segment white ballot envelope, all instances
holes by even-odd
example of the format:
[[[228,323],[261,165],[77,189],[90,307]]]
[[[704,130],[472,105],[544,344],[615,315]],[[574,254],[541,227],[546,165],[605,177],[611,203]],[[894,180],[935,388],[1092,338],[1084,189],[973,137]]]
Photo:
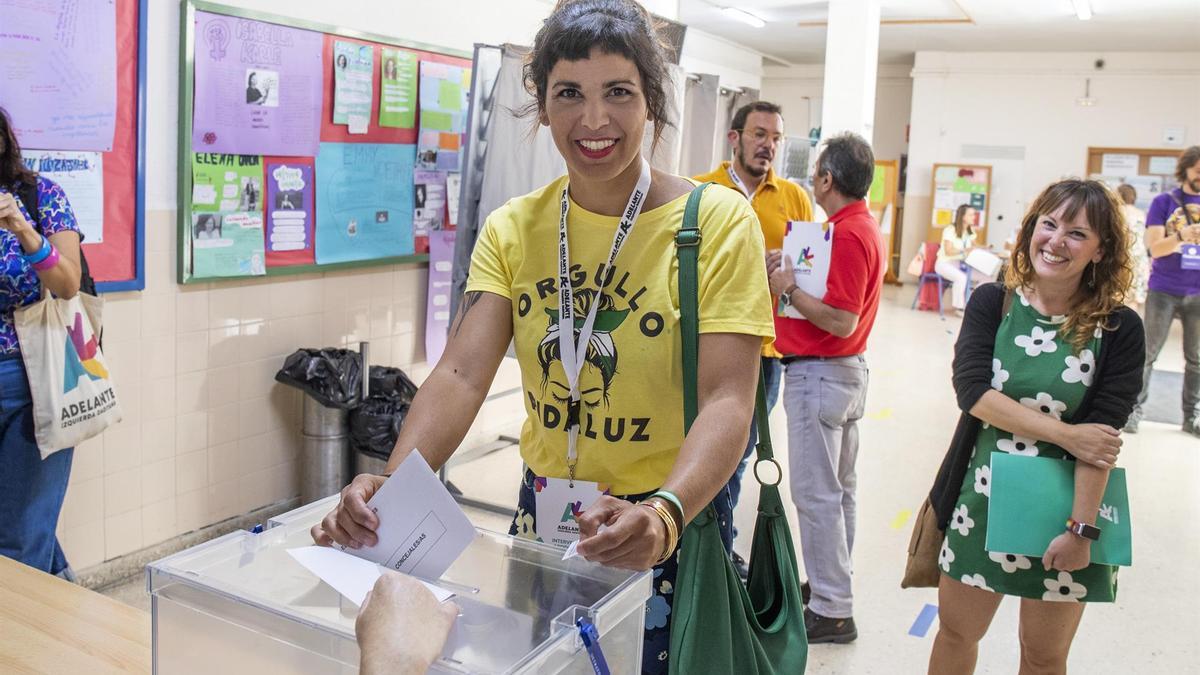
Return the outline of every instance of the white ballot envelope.
[[[831,258],[834,227],[832,223],[789,221],[783,243],[782,252],[792,261],[796,283],[799,289],[819,299],[823,299],[826,293]],[[776,314],[792,318],[805,319],[803,315],[792,306],[780,304]]]
[[[375,546],[356,549],[338,546],[342,551],[404,573],[435,581],[452,565],[475,537],[475,528],[418,451],[414,450],[367,503],[379,518],[378,541]]]
[[[361,606],[366,596],[372,589],[381,574],[380,566],[370,561],[349,555],[336,549],[319,546],[309,546],[287,550],[291,557],[354,604]],[[443,602],[453,596],[453,592],[421,580],[417,580],[433,593],[438,602]]]

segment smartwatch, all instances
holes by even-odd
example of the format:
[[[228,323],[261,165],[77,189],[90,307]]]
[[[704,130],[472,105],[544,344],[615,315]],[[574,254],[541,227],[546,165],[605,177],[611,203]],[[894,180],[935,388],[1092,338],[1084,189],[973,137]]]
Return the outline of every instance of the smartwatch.
[[[1095,526],[1073,520],[1069,518],[1066,522],[1066,530],[1080,537],[1093,541],[1099,541],[1101,530]]]
[[[797,284],[793,284],[780,295],[779,299],[783,306],[791,306],[792,304],[790,296],[792,292],[798,288]]]

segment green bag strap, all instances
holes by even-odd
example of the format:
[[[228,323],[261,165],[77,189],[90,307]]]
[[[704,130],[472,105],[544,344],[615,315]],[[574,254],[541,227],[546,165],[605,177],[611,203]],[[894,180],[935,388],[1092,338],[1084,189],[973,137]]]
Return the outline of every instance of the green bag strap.
[[[702,193],[710,183],[702,183],[691,191],[685,206],[683,223],[676,235],[678,266],[678,285],[683,358],[684,422],[684,435],[688,433],[698,414],[698,349],[699,331],[698,308],[698,251],[702,236],[698,224],[699,207]]]
[[[699,330],[698,307],[698,251],[702,238],[698,222],[700,201],[704,188],[713,183],[701,183],[691,192],[685,206],[683,223],[676,235],[677,255],[679,263],[678,281],[683,362],[684,412],[684,433],[688,433],[698,414],[698,352]],[[756,393],[755,416],[758,432],[757,461],[773,461],[773,456],[765,392],[765,380],[761,371]]]

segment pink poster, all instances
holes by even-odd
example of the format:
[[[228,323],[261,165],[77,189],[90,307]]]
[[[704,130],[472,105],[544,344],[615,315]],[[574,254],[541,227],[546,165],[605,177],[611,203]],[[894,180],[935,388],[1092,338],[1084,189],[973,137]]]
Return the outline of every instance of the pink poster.
[[[318,151],[322,94],[322,34],[258,21],[197,11],[195,21],[195,69],[192,147],[195,152],[295,156],[314,156]]]
[[[425,335],[426,361],[432,365],[440,359],[446,345],[450,321],[452,278],[456,232],[452,230],[435,230],[429,232],[429,274],[426,331]]]

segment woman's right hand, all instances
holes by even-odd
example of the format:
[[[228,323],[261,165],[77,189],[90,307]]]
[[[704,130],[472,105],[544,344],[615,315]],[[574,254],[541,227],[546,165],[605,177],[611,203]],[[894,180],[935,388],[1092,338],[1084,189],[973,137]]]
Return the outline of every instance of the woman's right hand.
[[[1123,441],[1118,430],[1108,425],[1092,423],[1070,425],[1067,440],[1062,446],[1077,459],[1102,469],[1111,469],[1115,466]]]
[[[375,532],[379,524],[378,517],[371,508],[367,506],[367,502],[387,480],[386,476],[367,474],[360,474],[346,487],[341,491],[339,504],[318,524],[312,527],[310,532],[315,544],[323,546],[331,546],[337,544],[356,549],[366,546],[374,546],[378,540]]]

